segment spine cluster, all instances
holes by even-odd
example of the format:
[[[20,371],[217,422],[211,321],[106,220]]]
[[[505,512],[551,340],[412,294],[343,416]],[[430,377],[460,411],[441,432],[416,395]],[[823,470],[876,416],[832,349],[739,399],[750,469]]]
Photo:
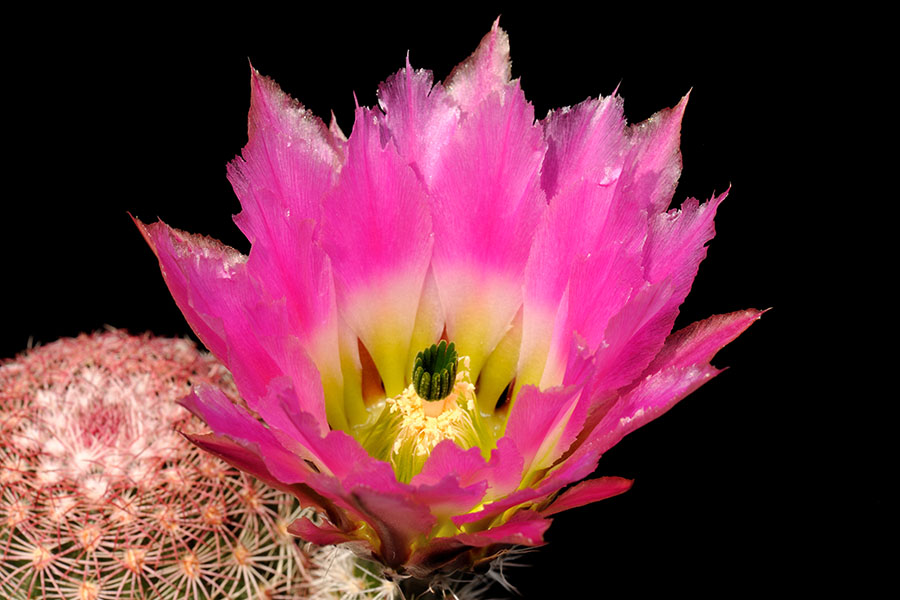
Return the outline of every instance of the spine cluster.
[[[295,598],[308,596],[308,558],[286,528],[301,512],[292,497],[262,485],[195,447],[176,432],[180,430],[199,431],[200,423],[174,402],[200,383],[217,386],[237,398],[229,373],[215,360],[198,352],[189,341],[133,336],[117,331],[59,341],[29,352],[0,367],[0,597],[93,600],[152,598],[174,599],[207,598]]]

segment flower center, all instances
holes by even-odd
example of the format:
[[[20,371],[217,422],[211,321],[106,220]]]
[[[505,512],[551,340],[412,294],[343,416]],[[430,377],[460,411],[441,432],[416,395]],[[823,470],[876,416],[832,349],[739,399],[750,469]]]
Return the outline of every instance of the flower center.
[[[372,456],[390,462],[399,480],[407,482],[420,471],[433,448],[444,440],[450,439],[463,449],[478,447],[487,455],[494,446],[494,440],[478,411],[475,387],[470,377],[469,357],[457,355],[454,344],[442,341],[439,345],[435,344],[418,353],[412,371],[412,382],[398,395],[384,399],[379,415],[373,422],[357,430],[357,438]]]
[[[387,399],[388,410],[399,415],[401,419],[399,432],[393,446],[394,454],[406,450],[420,456],[426,456],[441,440],[463,438],[471,426],[470,411],[474,410],[474,394],[465,388],[463,382],[460,392],[454,391],[443,405],[440,412],[434,414],[427,403],[415,393],[412,385],[396,397]]]

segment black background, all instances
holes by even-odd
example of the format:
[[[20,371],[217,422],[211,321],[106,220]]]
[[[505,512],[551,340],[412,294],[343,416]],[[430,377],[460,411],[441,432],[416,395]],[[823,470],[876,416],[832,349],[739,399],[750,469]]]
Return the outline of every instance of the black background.
[[[820,506],[829,493],[806,493],[819,483],[819,458],[837,452],[809,440],[830,400],[809,389],[810,370],[800,365],[812,351],[798,295],[816,279],[815,250],[796,229],[818,226],[801,212],[810,195],[808,167],[799,159],[815,141],[804,135],[809,108],[822,102],[817,86],[822,54],[797,41],[792,23],[748,13],[690,15],[649,11],[602,12],[593,16],[494,7],[429,15],[382,6],[355,13],[336,5],[331,13],[260,11],[189,20],[178,14],[122,16],[108,27],[81,13],[71,23],[34,31],[19,60],[9,67],[8,122],[15,135],[5,171],[8,184],[3,244],[6,315],[0,356],[9,357],[27,346],[110,326],[177,337],[191,333],[164,286],[155,260],[126,213],[215,237],[246,252],[249,248],[230,218],[241,209],[225,178],[225,166],[244,146],[249,95],[249,62],[324,119],[332,108],[345,132],[351,131],[354,91],[362,105],[374,105],[376,84],[403,66],[407,50],[414,67],[431,69],[439,81],[475,48],[498,14],[511,39],[513,70],[541,119],[548,110],[619,90],[629,122],[641,121],[692,91],[681,134],[684,169],[674,203],[731,189],[716,218],[717,234],[676,325],[748,307],[774,309],[716,358],[714,365],[732,367],[660,419],[628,437],[604,457],[597,474],[634,478],[634,488],[620,497],[558,515],[546,538],[549,545],[523,559],[532,566],[509,573],[526,598],[572,598],[655,591],[728,594],[732,590],[800,589],[816,578],[827,581],[839,574],[814,565],[798,574],[820,543],[827,543],[842,520]],[[832,489],[851,487],[847,472],[835,467]],[[884,509],[882,493],[869,488],[867,510]]]

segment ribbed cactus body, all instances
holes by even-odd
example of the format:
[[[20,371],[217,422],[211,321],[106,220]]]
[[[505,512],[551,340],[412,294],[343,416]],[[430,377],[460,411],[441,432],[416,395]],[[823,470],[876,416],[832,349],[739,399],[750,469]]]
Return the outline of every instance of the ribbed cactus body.
[[[116,331],[64,340],[30,351],[0,368],[0,597],[87,600],[162,598],[284,599],[304,596],[308,580],[305,555],[286,527],[300,512],[293,498],[259,483],[191,445],[176,431],[200,429],[200,424],[174,402],[198,383],[215,385],[236,396],[230,376],[222,366],[185,340],[130,336]]]

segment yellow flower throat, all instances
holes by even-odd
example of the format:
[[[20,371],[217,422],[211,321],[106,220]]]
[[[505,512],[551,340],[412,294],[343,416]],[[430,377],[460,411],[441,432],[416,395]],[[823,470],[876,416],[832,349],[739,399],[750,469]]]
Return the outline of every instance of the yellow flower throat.
[[[437,400],[424,400],[417,392],[415,383],[411,383],[397,396],[386,398],[372,413],[379,415],[372,422],[361,427],[357,432],[357,438],[372,456],[391,463],[399,480],[407,482],[420,471],[430,453],[441,441],[450,439],[463,449],[479,447],[487,459],[495,441],[478,410],[474,385],[470,379],[469,357],[463,356],[458,358],[454,357],[456,364],[454,381],[449,387],[449,394]]]

